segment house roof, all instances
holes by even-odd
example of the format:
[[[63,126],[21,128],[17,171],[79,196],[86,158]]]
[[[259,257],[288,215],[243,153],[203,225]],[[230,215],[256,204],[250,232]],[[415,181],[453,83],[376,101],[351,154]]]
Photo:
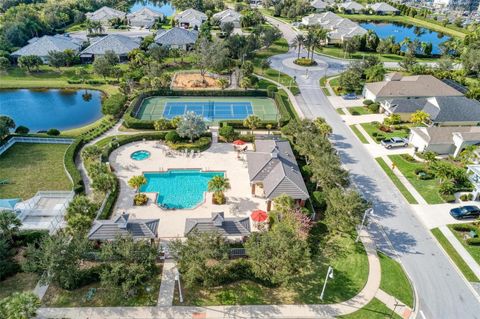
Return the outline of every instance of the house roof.
[[[81,48],[81,43],[76,39],[67,36],[61,35],[50,36],[46,35],[39,38],[34,38],[29,40],[29,44],[14,52],[10,55],[17,57],[18,56],[34,55],[42,57],[48,56],[48,52],[53,51],[62,52],[68,49],[77,51]]]
[[[207,20],[207,15],[202,12],[199,11],[192,8],[190,8],[175,15],[175,20],[182,22],[195,21],[199,21],[201,22]]]
[[[127,54],[134,49],[139,48],[140,44],[140,38],[134,38],[116,34],[110,34],[95,41],[89,46],[81,52],[81,55],[102,55],[108,51],[112,51],[118,55],[122,55]]]
[[[164,17],[163,13],[153,10],[147,7],[144,7],[134,12],[127,15],[127,18],[131,24],[139,25],[141,24],[147,27],[151,27],[155,22],[158,19]]]
[[[159,30],[155,38],[155,42],[158,44],[167,46],[174,45],[183,45],[194,44],[198,37],[198,32],[194,30],[187,30],[183,28],[174,27],[174,28],[167,30]]]
[[[463,94],[431,75],[419,75],[415,76],[406,76],[402,77],[398,80],[393,80],[368,83],[365,84],[365,88],[374,94],[377,98],[402,97],[421,97],[444,96],[462,96]]]
[[[109,7],[105,6],[93,12],[90,12],[85,14],[86,18],[93,21],[97,21],[108,20],[116,18],[124,18],[126,15],[126,13]]]
[[[472,99],[469,99],[463,96],[455,97],[448,97],[444,96],[442,97],[434,97],[427,99],[427,102],[424,107],[423,110],[428,113],[434,122],[480,122],[480,102]]]
[[[315,8],[318,9],[325,9],[327,7],[327,3],[323,2],[325,1],[319,0],[314,0],[310,5]]]
[[[256,152],[247,152],[248,171],[251,182],[262,182],[265,194],[268,199],[272,199],[282,194],[286,194],[295,199],[308,199],[309,195],[299,168],[290,145],[288,141],[267,139],[268,140],[255,140],[255,146]]]
[[[422,110],[426,102],[426,98],[420,98],[416,99],[414,98],[410,99],[406,98],[395,98],[393,99],[386,100],[382,103],[382,107],[388,105],[389,110],[393,113],[413,113],[418,110]]]
[[[341,40],[350,39],[358,35],[363,35],[369,32],[365,29],[359,26],[354,26],[356,27],[348,28],[342,28],[336,29],[328,33],[330,39],[339,39]]]
[[[225,218],[223,212],[213,212],[210,218],[187,218],[185,224],[185,228],[184,235],[187,236],[193,231],[204,232],[212,232],[217,231],[222,235],[227,237],[230,236],[247,236],[251,234],[250,227],[250,222],[249,217],[237,218]]]
[[[411,129],[413,134],[414,133],[418,134],[422,139],[430,144],[453,144],[453,136],[456,135],[460,136],[464,141],[480,141],[480,127],[416,127]]]
[[[383,2],[378,2],[380,3],[376,3],[369,5],[369,9],[370,8],[375,11],[390,12],[398,12],[399,10],[392,6],[388,4]]]
[[[96,220],[88,235],[89,240],[112,240],[119,236],[124,236],[129,235],[136,239],[151,239],[157,237],[157,228],[159,223],[159,219],[131,219],[129,214],[123,214],[114,220]]]
[[[354,10],[358,11],[364,9],[364,6],[354,1],[348,1],[350,2],[345,2],[340,4],[339,6],[347,10]]]
[[[213,15],[212,18],[221,22],[229,22],[240,21],[241,15],[240,13],[235,11],[235,10],[230,9],[226,9],[226,10],[219,12]]]

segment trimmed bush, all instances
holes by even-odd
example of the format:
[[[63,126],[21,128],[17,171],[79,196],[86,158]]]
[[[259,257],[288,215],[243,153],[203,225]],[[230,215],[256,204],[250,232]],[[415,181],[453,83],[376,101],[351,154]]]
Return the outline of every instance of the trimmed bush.
[[[233,127],[229,125],[225,125],[219,128],[219,135],[224,138],[227,142],[231,142],[237,138],[238,137],[238,133],[236,132],[235,131]]]
[[[367,106],[369,110],[373,113],[378,113],[380,108],[380,104],[378,103],[373,103]]]
[[[469,193],[470,194],[463,194],[460,196],[460,200],[465,201],[469,201],[473,200],[473,194]]]
[[[455,224],[451,227],[456,231],[462,232],[479,231],[479,228],[472,224]]]
[[[238,140],[239,139],[245,142],[252,143],[255,141],[255,135],[253,135],[249,133],[247,134],[242,134],[238,136]]]
[[[309,58],[298,58],[293,61],[293,62],[298,65],[303,66],[312,66],[317,64],[318,63],[314,60]]]
[[[58,129],[52,128],[53,129],[49,129],[46,134],[52,136],[58,136],[60,135],[60,131]]]
[[[64,163],[65,167],[71,178],[73,182],[73,189],[76,194],[83,193],[84,187],[83,180],[80,173],[77,169],[75,163],[75,159],[78,153],[83,145],[83,139],[77,139],[68,147],[65,153],[64,159]]]
[[[180,142],[182,139],[176,131],[170,131],[165,135],[165,139],[167,142],[174,143]]]
[[[401,154],[400,157],[409,162],[417,162],[415,158],[412,155],[408,154]]]
[[[23,125],[19,126],[18,126],[15,131],[16,134],[28,134],[30,130],[25,126],[21,126]]]
[[[175,150],[188,150],[203,151],[209,148],[211,143],[211,137],[203,136],[193,142],[194,143],[186,142],[182,143],[182,142],[177,143],[173,143],[169,142],[168,146]]]
[[[273,85],[269,85],[267,88],[267,93],[268,97],[273,98],[275,93],[279,90],[278,89],[277,86]]]
[[[476,246],[480,246],[480,238],[476,237],[477,238],[470,238],[466,240],[466,243],[469,245]]]
[[[363,104],[366,106],[368,106],[374,103],[372,100],[368,99],[367,99],[363,101]]]
[[[142,193],[137,193],[139,194],[135,194],[134,199],[134,205],[138,206],[145,205],[147,204],[148,200],[148,199],[147,195]]]

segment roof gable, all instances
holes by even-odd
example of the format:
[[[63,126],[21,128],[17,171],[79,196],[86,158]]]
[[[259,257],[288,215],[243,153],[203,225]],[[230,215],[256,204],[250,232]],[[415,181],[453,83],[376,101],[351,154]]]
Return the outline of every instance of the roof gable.
[[[122,35],[111,34],[104,37],[94,42],[80,53],[83,54],[93,54],[102,55],[108,51],[112,51],[119,55],[123,54],[127,54],[134,49],[139,48],[140,44],[139,39],[129,37]]]
[[[48,56],[49,51],[62,52],[68,49],[71,50],[78,51],[81,45],[76,40],[66,36],[47,36],[47,35],[40,38],[36,38],[36,39],[20,49],[16,51],[11,54],[13,56],[22,56],[29,55],[44,56],[42,57]]]

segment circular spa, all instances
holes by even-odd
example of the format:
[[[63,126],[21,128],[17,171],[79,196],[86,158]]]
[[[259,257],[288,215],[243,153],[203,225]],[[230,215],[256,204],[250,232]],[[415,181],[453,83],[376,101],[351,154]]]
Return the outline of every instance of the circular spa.
[[[134,152],[130,155],[131,159],[138,161],[140,161],[148,159],[150,156],[151,155],[149,151],[143,150],[139,150]]]

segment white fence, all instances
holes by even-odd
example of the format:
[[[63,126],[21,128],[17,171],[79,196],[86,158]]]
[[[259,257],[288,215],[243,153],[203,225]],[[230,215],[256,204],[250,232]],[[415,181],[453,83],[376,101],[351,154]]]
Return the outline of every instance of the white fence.
[[[71,138],[54,138],[32,137],[25,137],[15,136],[11,138],[5,143],[6,144],[0,146],[0,155],[1,155],[16,143],[28,143],[49,144],[70,144],[75,140]]]

